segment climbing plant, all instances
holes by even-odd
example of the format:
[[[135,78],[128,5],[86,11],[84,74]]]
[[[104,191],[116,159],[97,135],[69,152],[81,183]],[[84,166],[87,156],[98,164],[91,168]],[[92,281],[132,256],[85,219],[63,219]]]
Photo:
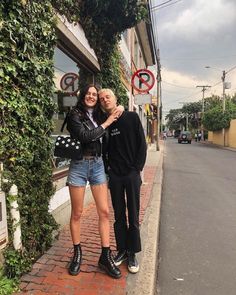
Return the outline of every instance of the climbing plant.
[[[8,181],[8,189],[13,183],[17,185],[19,192],[18,199],[21,222],[23,250],[17,251],[13,250],[11,234],[8,248],[5,252],[6,271],[9,277],[14,277],[29,269],[33,260],[51,245],[53,231],[57,228],[56,222],[48,212],[49,201],[54,192],[52,179],[51,158],[52,144],[50,136],[53,127],[52,118],[55,108],[53,97],[54,88],[53,83],[54,70],[53,61],[54,47],[56,43],[55,22],[54,12],[49,1],[19,1],[15,0],[1,6],[1,21],[0,58],[1,62],[0,79],[0,107],[1,111],[0,116],[1,125],[0,130],[1,137],[0,156],[4,163],[5,177]],[[8,222],[10,233],[12,232],[10,215],[8,213]]]
[[[90,0],[83,1],[73,0],[9,0],[0,3],[0,110],[0,159],[4,164],[4,178],[8,180],[4,188],[7,192],[12,184],[16,184],[19,190],[17,199],[20,211],[23,249],[18,252],[14,249],[12,241],[12,222],[9,212],[9,202],[8,205],[9,245],[5,252],[5,270],[9,277],[19,276],[30,269],[32,262],[44,252],[51,245],[53,233],[57,228],[56,222],[48,211],[49,201],[54,192],[52,177],[52,143],[50,135],[53,129],[52,116],[56,109],[53,98],[54,89],[53,78],[54,74],[53,61],[54,49],[57,43],[56,30],[56,12],[65,15],[70,22],[80,22],[83,27],[91,47],[95,50],[102,71],[96,75],[96,80],[103,87],[113,88],[122,103],[127,104],[126,91],[120,80],[119,56],[118,45],[122,32],[126,29],[133,26],[140,20],[145,17],[145,5],[138,1]],[[81,81],[86,81],[88,75],[84,69],[81,73]]]
[[[86,36],[97,55],[101,70],[97,75],[96,80],[103,87],[112,88],[116,94],[121,104],[126,105],[128,104],[128,98],[124,87],[120,78],[120,69],[119,65],[120,55],[118,48],[118,43],[121,38],[121,34],[125,29],[133,27],[140,21],[146,17],[147,10],[144,3],[136,0],[126,1],[107,0],[103,1],[92,0],[90,1],[82,1],[80,8],[80,15],[79,19],[85,31]]]

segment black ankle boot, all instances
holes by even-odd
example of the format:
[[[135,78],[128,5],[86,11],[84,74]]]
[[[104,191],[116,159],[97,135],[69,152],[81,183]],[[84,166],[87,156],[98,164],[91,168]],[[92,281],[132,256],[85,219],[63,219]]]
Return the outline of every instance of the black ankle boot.
[[[106,271],[106,273],[112,277],[117,279],[121,277],[121,273],[118,267],[116,266],[115,265],[114,261],[111,255],[111,251],[109,247],[103,247],[102,249],[102,253],[99,260],[98,264],[100,268]]]
[[[69,274],[72,275],[77,275],[80,271],[80,267],[82,259],[82,252],[80,244],[76,245],[74,245],[74,255],[70,264],[69,269]]]

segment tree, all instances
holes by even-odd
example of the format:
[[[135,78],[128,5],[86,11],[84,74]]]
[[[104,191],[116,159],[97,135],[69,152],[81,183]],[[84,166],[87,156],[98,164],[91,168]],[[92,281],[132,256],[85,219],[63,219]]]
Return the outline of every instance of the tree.
[[[180,129],[181,124],[184,124],[185,121],[184,116],[182,110],[183,109],[171,109],[169,113],[165,118],[167,120],[167,124],[166,125],[169,129],[174,130]]]
[[[179,129],[181,125],[184,125],[186,121],[186,113],[188,116],[189,129],[198,129],[203,122],[204,129],[212,131],[219,130],[223,128],[229,128],[230,120],[236,118],[236,93],[232,96],[226,96],[226,108],[224,113],[222,100],[219,96],[213,95],[204,99],[204,113],[200,118],[200,113],[202,113],[202,100],[196,102],[184,104],[181,109],[171,109],[169,113],[166,117],[167,122],[167,126],[171,129]]]
[[[220,130],[224,128],[229,128],[231,119],[235,119],[236,117],[236,104],[235,102],[230,100],[231,99],[227,99],[226,102],[226,108],[224,112],[223,113],[222,102],[217,104],[204,113],[203,119],[203,123],[204,127],[205,128],[210,131],[215,131]]]

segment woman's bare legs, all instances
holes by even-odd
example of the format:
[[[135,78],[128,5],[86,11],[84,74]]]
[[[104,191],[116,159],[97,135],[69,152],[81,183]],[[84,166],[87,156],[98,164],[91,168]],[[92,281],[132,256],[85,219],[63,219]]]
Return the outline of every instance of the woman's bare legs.
[[[80,242],[80,222],[83,209],[83,203],[84,199],[85,187],[83,187],[69,186],[69,189],[71,201],[71,210],[70,227],[73,244],[74,248],[74,252],[73,257],[70,263],[69,268],[68,270],[71,275],[76,275],[80,272],[80,268],[82,259],[82,252]]]
[[[85,187],[83,187],[69,186],[69,189],[71,201],[71,210],[70,227],[73,244],[76,245],[80,243],[80,223],[81,217],[83,210],[83,206],[85,190]]]
[[[99,267],[106,271],[109,275],[117,279],[121,277],[121,273],[119,269],[120,268],[117,268],[112,257],[110,247],[110,232],[109,217],[108,194],[108,190],[106,182],[105,184],[94,185],[90,187],[95,201],[98,214],[99,218],[99,231],[101,239],[102,248],[102,252],[98,262]]]
[[[100,234],[102,247],[109,247],[110,245],[110,231],[109,216],[108,195],[108,191],[107,184],[105,183],[103,184],[95,185],[91,186],[91,190],[96,204],[97,211],[99,218],[99,232]]]

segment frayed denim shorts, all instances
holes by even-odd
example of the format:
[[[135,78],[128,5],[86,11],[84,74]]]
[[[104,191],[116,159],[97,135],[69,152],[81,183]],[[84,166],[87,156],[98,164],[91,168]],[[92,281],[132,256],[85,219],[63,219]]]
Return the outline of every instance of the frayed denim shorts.
[[[88,158],[84,158],[81,160],[71,160],[70,165],[69,172],[67,180],[67,185],[78,186],[86,186],[88,182],[92,185],[96,185],[100,184],[107,183],[107,180],[104,168],[104,165],[102,157],[93,157],[93,158],[86,159]]]

